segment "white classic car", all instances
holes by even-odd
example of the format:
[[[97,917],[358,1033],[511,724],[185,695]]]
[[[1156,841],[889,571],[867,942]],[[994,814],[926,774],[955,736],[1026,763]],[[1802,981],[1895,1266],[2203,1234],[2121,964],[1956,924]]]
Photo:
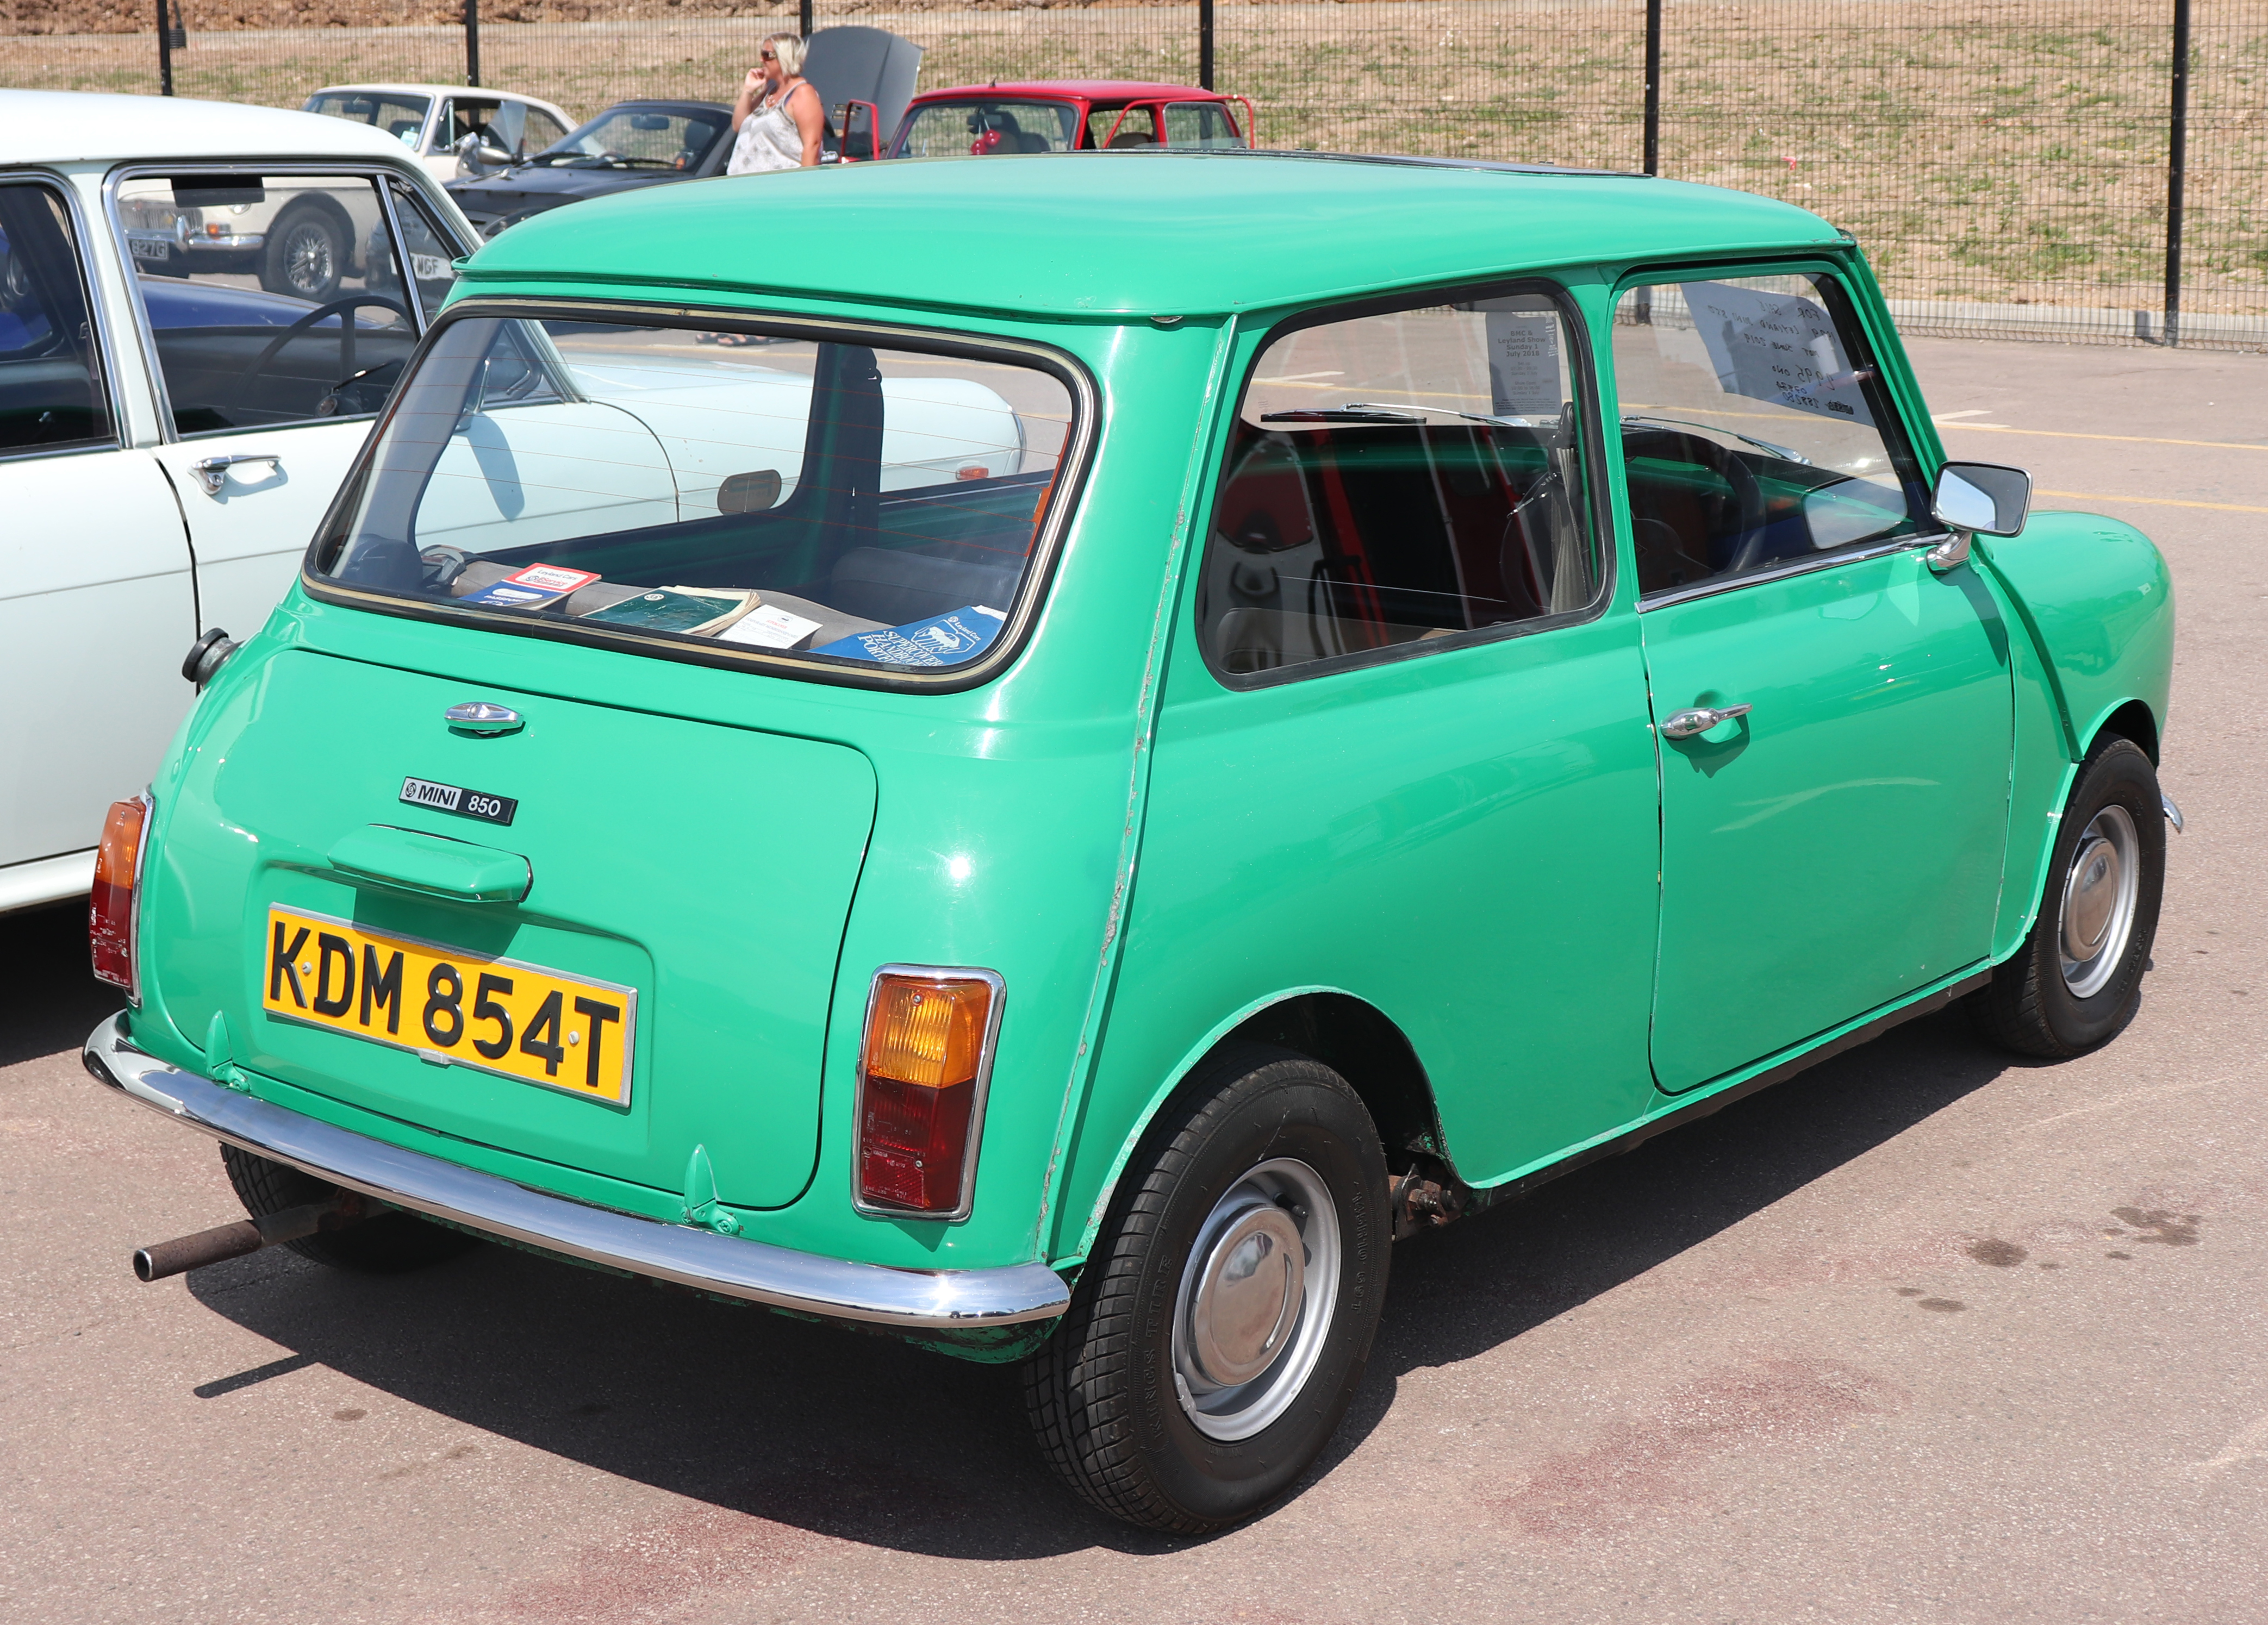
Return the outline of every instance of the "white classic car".
[[[0,91],[0,913],[85,893],[107,804],[151,773],[191,697],[181,658],[209,628],[254,631],[281,597],[376,412],[477,239],[423,163],[385,130],[302,113],[160,98]],[[277,291],[265,228],[289,218],[325,222],[320,264]]]
[[[388,83],[327,86],[312,93],[302,105],[304,111],[369,125],[397,139],[442,182],[456,179],[464,172],[460,156],[468,137],[476,137],[480,162],[497,165],[526,158],[563,139],[578,122],[559,105],[519,92],[447,85]]]

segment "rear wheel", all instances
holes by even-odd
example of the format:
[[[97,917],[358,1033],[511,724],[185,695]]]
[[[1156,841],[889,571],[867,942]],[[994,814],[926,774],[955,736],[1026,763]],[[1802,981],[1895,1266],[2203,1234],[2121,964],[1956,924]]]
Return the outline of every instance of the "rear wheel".
[[[328,1266],[365,1274],[400,1274],[455,1257],[479,1245],[475,1237],[429,1223],[407,1212],[394,1211],[283,1244],[309,1260]],[[230,1181],[249,1214],[255,1218],[338,1196],[341,1188],[298,1170],[223,1143],[220,1153]]]
[[[2127,1025],[2139,1007],[2140,982],[2153,945],[2162,895],[2165,860],[2164,804],[2148,757],[2128,739],[2114,738],[2098,746],[2081,769],[2061,820],[2039,915],[2021,951],[1995,971],[1992,982],[1972,998],[1971,1010],[1985,1033],[2018,1052],[2051,1058],[2071,1057],[2106,1042]]]
[[[1027,1410],[1043,1451],[1058,1474],[1090,1504],[1131,1524],[1181,1533],[1207,1533],[1249,1518],[1286,1491],[1322,1452],[1359,1387],[1382,1304],[1391,1239],[1385,1163],[1375,1129],[1359,1099],[1331,1068],[1290,1052],[1247,1045],[1222,1055],[1153,1127],[1130,1169],[1062,1325],[1025,1367]]]

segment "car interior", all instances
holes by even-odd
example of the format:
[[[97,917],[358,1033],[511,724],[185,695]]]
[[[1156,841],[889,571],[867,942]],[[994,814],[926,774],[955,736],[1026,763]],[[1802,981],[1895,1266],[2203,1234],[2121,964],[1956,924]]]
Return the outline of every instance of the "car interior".
[[[533,564],[593,573],[601,577],[556,603],[527,611],[547,620],[574,621],[649,591],[755,592],[762,602],[814,623],[814,629],[783,647],[818,649],[836,639],[985,607],[997,614],[1012,606],[1028,566],[1055,474],[1052,467],[990,478],[972,467],[946,483],[885,489],[882,465],[886,403],[875,350],[860,345],[818,343],[807,431],[789,496],[777,500],[784,483],[775,471],[755,471],[724,481],[714,515],[475,552],[420,540],[417,511],[397,516],[383,491],[375,492],[349,549],[343,530],[323,543],[323,568],[345,584],[460,599]],[[420,380],[446,390],[445,352],[436,350]]]
[[[1226,673],[1240,675],[1578,610],[1591,602],[1597,573],[1581,511],[1572,413],[1540,425],[1428,421],[1414,413],[1338,409],[1270,413],[1262,426],[1240,418],[1216,508],[1216,533],[1198,608],[1211,658]]]
[[[111,438],[109,414],[94,351],[83,281],[63,203],[50,188],[33,183],[0,183],[0,453],[104,442]]]

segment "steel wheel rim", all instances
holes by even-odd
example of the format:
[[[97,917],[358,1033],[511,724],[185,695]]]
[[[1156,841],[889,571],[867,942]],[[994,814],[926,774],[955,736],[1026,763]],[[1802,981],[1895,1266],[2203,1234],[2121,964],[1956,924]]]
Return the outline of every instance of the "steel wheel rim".
[[[2058,940],[2062,974],[2068,992],[2082,1000],[2100,993],[2117,972],[2130,941],[2139,892],[2140,861],[2139,836],[2133,819],[2125,807],[2115,805],[2102,808],[2088,823],[2076,844],[2066,879],[2058,918]]]
[[[318,226],[304,225],[295,229],[286,240],[284,255],[285,280],[298,292],[310,297],[327,290],[336,281],[330,236]]]
[[[1172,1355],[1176,1396],[1194,1426],[1209,1438],[1228,1443],[1253,1436],[1277,1421],[1300,1395],[1315,1369],[1332,1324],[1338,1289],[1342,1246],[1336,1206],[1322,1175],[1297,1158],[1274,1158],[1254,1166],[1224,1193],[1199,1229],[1180,1280],[1173,1320]]]

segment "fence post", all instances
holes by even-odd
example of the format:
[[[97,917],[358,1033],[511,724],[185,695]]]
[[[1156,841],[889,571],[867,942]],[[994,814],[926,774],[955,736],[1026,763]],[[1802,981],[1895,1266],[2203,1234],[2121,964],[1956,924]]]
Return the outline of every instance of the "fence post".
[[[814,29],[814,0],[799,0],[799,34],[807,44]]]
[[[1663,7],[1664,0],[1646,0],[1643,158],[1644,173],[1652,176],[1659,173],[1659,149]]]
[[[2178,346],[2181,309],[2183,238],[2191,43],[2191,0],[2173,0],[2173,55],[2171,74],[2164,304],[2164,342],[2169,346]]]
[[[1215,0],[1198,0],[1198,85],[1207,90],[1214,89]]]
[[[160,94],[168,98],[174,94],[171,50],[171,25],[168,14],[167,0],[156,0],[156,9],[160,86]]]
[[[479,87],[481,81],[478,0],[464,0],[463,11],[466,55],[466,84],[471,87]]]

